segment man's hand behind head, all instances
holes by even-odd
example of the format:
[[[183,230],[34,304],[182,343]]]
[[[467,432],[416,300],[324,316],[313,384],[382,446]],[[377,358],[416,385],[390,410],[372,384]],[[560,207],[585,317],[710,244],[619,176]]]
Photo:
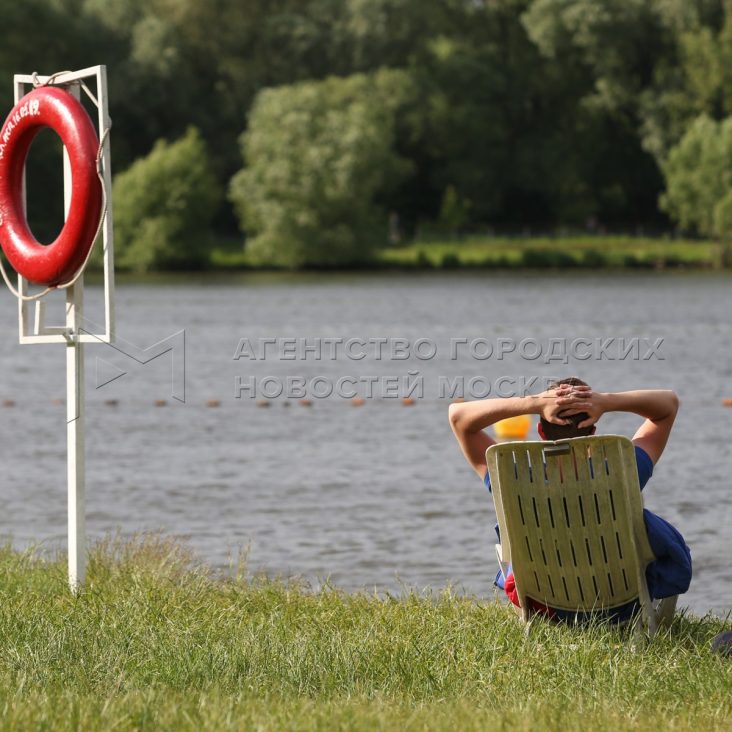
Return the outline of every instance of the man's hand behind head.
[[[593,392],[590,386],[575,386],[573,387],[562,387],[562,393],[557,398],[557,403],[562,408],[560,414],[564,417],[570,417],[582,414],[586,417],[577,424],[578,430],[593,426],[605,412],[603,394]]]
[[[593,391],[588,385],[579,385],[559,384],[536,396],[540,403],[539,414],[543,420],[552,424],[570,426],[574,421],[567,418],[585,412],[589,415],[592,404]],[[599,416],[586,426],[592,426]]]

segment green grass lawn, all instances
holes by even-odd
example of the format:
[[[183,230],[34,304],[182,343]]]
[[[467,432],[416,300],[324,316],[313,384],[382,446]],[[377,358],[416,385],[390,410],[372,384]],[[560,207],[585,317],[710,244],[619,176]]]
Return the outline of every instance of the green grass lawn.
[[[296,584],[257,578],[213,576],[174,542],[154,537],[127,544],[109,542],[92,552],[87,587],[77,599],[68,594],[63,561],[45,561],[7,549],[0,550],[0,730],[156,730],[160,729],[355,730],[508,730],[729,729],[732,724],[732,661],[709,653],[710,639],[724,627],[719,619],[681,616],[647,647],[636,648],[630,632],[602,626],[583,629],[537,622],[528,636],[512,611],[502,604],[460,597],[446,591],[439,595],[391,597],[342,593],[332,588],[314,593]]]

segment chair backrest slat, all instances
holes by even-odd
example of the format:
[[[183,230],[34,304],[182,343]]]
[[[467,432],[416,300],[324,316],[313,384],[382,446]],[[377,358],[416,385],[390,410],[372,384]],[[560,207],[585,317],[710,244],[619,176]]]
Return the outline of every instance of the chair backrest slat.
[[[518,592],[552,607],[571,610],[587,610],[616,607],[638,598],[641,573],[653,558],[644,527],[634,448],[627,438],[616,436],[593,436],[555,442],[520,442],[495,445],[486,452],[505,560],[512,562]]]

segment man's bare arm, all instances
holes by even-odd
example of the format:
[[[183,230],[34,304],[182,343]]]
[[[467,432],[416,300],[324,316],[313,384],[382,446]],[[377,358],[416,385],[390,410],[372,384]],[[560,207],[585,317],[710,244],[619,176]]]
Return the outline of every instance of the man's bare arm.
[[[634,444],[642,448],[649,456],[655,465],[660,458],[665,448],[679,408],[679,398],[672,390],[641,390],[608,395],[609,406],[607,411],[621,411],[632,412],[646,418],[633,437]]]
[[[557,403],[557,396],[569,393],[569,387],[561,387],[556,390],[551,390],[538,395],[530,395],[522,397],[498,398],[462,403],[451,404],[449,408],[449,419],[453,431],[467,460],[480,477],[484,478],[487,471],[485,451],[496,442],[482,430],[501,420],[525,414],[541,414],[545,419],[558,424],[565,424],[566,420],[559,419],[556,414],[561,408]]]
[[[646,419],[633,437],[634,444],[642,448],[656,465],[663,452],[668,440],[679,406],[678,396],[672,390],[642,390],[612,393],[595,393],[586,389],[573,396],[567,396],[557,400],[563,404],[569,414],[587,411],[589,418],[579,424],[579,428],[595,423],[603,413],[614,411],[635,413]]]

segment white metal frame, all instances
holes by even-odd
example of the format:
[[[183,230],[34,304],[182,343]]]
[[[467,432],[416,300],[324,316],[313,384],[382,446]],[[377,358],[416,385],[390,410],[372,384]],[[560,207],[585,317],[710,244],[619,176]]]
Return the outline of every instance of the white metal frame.
[[[30,318],[30,302],[18,298],[19,318],[19,343],[25,344],[65,343],[66,347],[67,381],[67,472],[68,494],[68,564],[69,584],[72,592],[76,592],[84,585],[86,572],[85,507],[85,376],[83,343],[113,343],[115,336],[114,271],[111,185],[111,160],[109,139],[107,136],[102,153],[102,172],[106,197],[106,215],[102,230],[103,239],[105,332],[93,335],[84,329],[83,310],[84,275],[80,276],[74,285],[66,289],[65,325],[45,325],[45,301],[36,299],[34,317]],[[109,118],[106,67],[100,65],[78,71],[62,73],[54,76],[52,85],[63,86],[78,99],[83,89],[97,108],[97,122],[100,138],[112,126]],[[14,79],[15,104],[27,93],[26,86],[49,81],[49,76],[15,74]],[[71,170],[68,154],[64,147],[64,211],[67,218],[71,200]],[[18,290],[24,296],[29,294],[27,279],[18,274]],[[96,97],[82,82],[86,79],[96,79]],[[25,207],[25,189],[23,199]]]

